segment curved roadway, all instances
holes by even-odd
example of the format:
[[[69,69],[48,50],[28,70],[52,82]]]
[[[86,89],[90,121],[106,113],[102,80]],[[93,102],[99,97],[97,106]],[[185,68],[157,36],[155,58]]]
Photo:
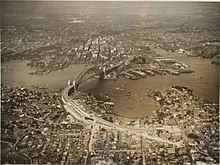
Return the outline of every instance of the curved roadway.
[[[149,139],[176,145],[180,145],[179,143],[175,143],[171,141],[164,139],[161,138],[156,136],[148,135],[147,131],[154,131],[159,129],[164,130],[166,130],[170,132],[175,132],[179,133],[181,132],[180,129],[171,127],[172,126],[158,127],[140,128],[132,127],[128,127],[110,122],[98,117],[93,114],[90,114],[86,112],[86,107],[82,106],[84,105],[70,98],[69,94],[70,90],[75,86],[71,85],[69,86],[68,86],[63,90],[62,97],[62,102],[63,100],[65,110],[68,112],[77,119],[87,124],[93,125],[100,125],[103,127],[115,129],[126,132],[138,134]]]

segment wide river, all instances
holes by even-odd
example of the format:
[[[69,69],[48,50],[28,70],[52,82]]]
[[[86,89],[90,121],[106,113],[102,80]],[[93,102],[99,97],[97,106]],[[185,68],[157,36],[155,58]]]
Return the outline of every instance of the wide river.
[[[219,81],[218,77],[219,73],[218,66],[211,64],[211,59],[205,59],[193,57],[188,57],[176,53],[170,54],[160,51],[157,53],[167,56],[172,56],[175,58],[188,64],[195,73],[182,74],[177,76],[168,74],[162,76],[158,75],[151,77],[149,76],[145,78],[137,80],[129,80],[123,77],[116,80],[97,80],[91,79],[89,83],[82,84],[80,88],[96,94],[101,92],[108,95],[115,104],[115,113],[121,116],[132,117],[150,116],[153,110],[157,108],[153,99],[147,97],[146,92],[149,90],[162,90],[170,87],[174,85],[186,86],[193,90],[194,94],[214,102],[218,102],[219,98]],[[27,60],[13,60],[2,63],[2,76],[1,74],[2,83],[10,86],[17,85],[32,88],[33,85],[46,87],[50,89],[57,90],[63,89],[67,84],[67,80],[73,80],[77,73],[81,71],[86,65],[78,64],[74,64],[64,69],[52,72],[46,75],[40,76],[27,74],[34,71],[30,68],[26,67]]]

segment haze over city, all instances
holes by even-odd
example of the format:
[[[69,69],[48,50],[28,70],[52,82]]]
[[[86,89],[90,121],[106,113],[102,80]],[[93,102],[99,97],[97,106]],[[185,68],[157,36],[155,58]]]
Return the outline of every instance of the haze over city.
[[[65,1],[1,1],[1,164],[126,164],[141,164],[145,165],[160,164],[219,164],[219,75],[220,15],[219,10],[220,6],[219,2],[156,2],[142,1],[138,2],[110,1],[103,2]]]

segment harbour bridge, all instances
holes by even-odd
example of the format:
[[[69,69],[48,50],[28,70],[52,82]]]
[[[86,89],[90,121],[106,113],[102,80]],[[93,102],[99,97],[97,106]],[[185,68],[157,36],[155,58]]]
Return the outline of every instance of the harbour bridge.
[[[181,133],[181,130],[176,126],[165,126],[161,127],[159,126],[139,127],[141,128],[135,127],[129,127],[107,121],[97,116],[96,116],[92,113],[88,112],[88,107],[86,107],[81,99],[77,100],[71,99],[70,94],[76,92],[77,95],[76,91],[81,83],[95,76],[99,76],[99,79],[103,79],[106,75],[120,67],[123,63],[124,62],[120,62],[120,63],[111,67],[107,68],[99,69],[96,67],[90,67],[86,68],[78,74],[73,82],[73,84],[70,84],[63,90],[62,95],[62,102],[63,100],[65,110],[78,120],[79,120],[90,125],[102,126],[102,127],[114,129],[127,132],[134,133],[141,135],[141,136],[151,140],[155,140],[160,142],[172,144],[173,144],[178,146],[182,144],[178,142],[173,142],[169,140],[156,136],[148,134],[149,131],[162,130],[168,131],[169,132],[173,134],[174,133]],[[92,140],[90,140],[90,151],[92,147]],[[93,134],[91,134],[91,137],[93,137]]]
[[[102,67],[104,68],[100,69],[99,68],[94,66],[85,68],[85,69],[80,72],[75,78],[73,82],[74,88],[74,90],[77,90],[80,84],[84,82],[89,79],[97,76],[100,79],[104,79],[106,76],[107,75],[112,72],[118,68],[123,64],[121,63],[118,64],[108,68]],[[70,85],[69,82],[68,84]]]

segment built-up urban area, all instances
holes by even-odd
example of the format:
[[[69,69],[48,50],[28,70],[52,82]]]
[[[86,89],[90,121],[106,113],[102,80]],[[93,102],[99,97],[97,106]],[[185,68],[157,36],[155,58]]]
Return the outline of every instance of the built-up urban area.
[[[193,90],[187,87],[176,84],[162,90],[150,89],[143,84],[143,94],[155,100],[156,109],[151,115],[132,118],[116,115],[115,110],[115,104],[107,94],[101,93],[95,95],[78,87],[90,79],[110,81],[116,81],[120,79],[136,82],[140,79],[147,79],[152,76],[160,76],[163,82],[163,75],[169,75],[178,76],[190,74],[197,74],[188,64],[174,57],[174,55],[187,58],[211,58],[210,64],[219,65],[219,28],[216,24],[220,14],[211,14],[211,19],[207,19],[207,13],[201,13],[196,16],[186,15],[177,15],[170,17],[154,15],[145,16],[135,15],[106,14],[104,20],[103,15],[79,13],[81,14],[57,13],[38,13],[38,15],[22,15],[3,14],[1,29],[1,55],[3,63],[12,60],[28,60],[26,67],[34,69],[31,75],[40,76],[66,68],[72,65],[87,64],[84,70],[67,82],[62,91],[42,88],[35,89],[26,87],[21,84],[10,85],[1,83],[1,164],[76,164],[135,165],[168,165],[219,164],[219,103],[203,99],[195,94]],[[125,91],[118,86],[117,91]]]
[[[48,163],[55,164],[95,164],[99,163],[106,164],[172,164],[195,164],[201,162],[205,162],[209,164],[218,163],[219,159],[219,152],[218,105],[213,103],[204,102],[201,98],[193,95],[191,90],[183,87],[175,86],[164,91],[145,91],[149,96],[154,98],[158,108],[151,117],[146,117],[130,119],[122,117],[114,117],[105,107],[100,110],[103,105],[112,106],[109,102],[96,101],[93,96],[87,97],[91,101],[81,100],[86,103],[85,113],[89,113],[103,119],[109,123],[122,127],[122,129],[116,128],[94,123],[90,124],[76,118],[70,113],[65,112],[60,99],[61,95],[57,93],[35,91],[31,91],[21,87],[10,87],[2,85],[2,118],[5,118],[2,122],[1,136],[2,144],[2,162],[7,163],[25,163],[44,164]],[[95,108],[92,113],[90,105]],[[75,96],[74,100],[80,99]],[[88,106],[90,111],[87,111]]]

